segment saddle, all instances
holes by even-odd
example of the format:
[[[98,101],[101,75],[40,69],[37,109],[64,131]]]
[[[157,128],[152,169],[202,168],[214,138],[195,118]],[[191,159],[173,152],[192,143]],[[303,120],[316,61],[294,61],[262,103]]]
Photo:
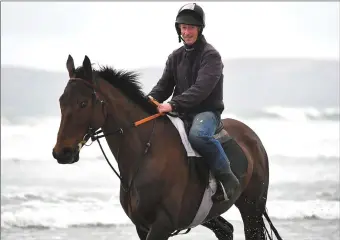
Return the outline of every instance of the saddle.
[[[217,140],[222,144],[227,141],[231,139],[230,135],[228,133],[224,128],[224,125],[222,121],[220,121],[218,126],[213,137]]]
[[[227,131],[224,129],[224,125],[222,121],[220,120],[219,124],[216,129],[214,135],[212,136],[222,144],[227,141],[231,138]],[[183,119],[181,120],[183,121],[186,134],[188,135],[192,124],[191,120]]]
[[[208,187],[212,176],[207,161],[200,161],[196,158],[202,158],[202,156],[192,148],[187,138],[189,133],[192,122],[190,118],[183,118],[176,116],[172,116],[174,117],[168,115],[169,119],[170,119],[177,129],[181,137],[182,142],[187,152],[189,169],[190,169],[190,174],[193,175],[197,174],[200,181],[204,186]],[[248,165],[247,159],[242,149],[233,137],[224,129],[224,125],[221,119],[219,124],[214,133],[213,137],[220,142],[230,162],[231,168],[236,177],[240,180],[246,173]],[[222,194],[224,190],[220,189],[220,184],[219,183],[216,192]]]

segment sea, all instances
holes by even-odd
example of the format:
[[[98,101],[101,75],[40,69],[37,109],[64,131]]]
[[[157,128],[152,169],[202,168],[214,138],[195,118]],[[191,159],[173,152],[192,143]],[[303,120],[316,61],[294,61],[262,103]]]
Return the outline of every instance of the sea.
[[[52,149],[55,143],[60,120],[60,116],[28,117],[18,122],[11,121],[2,115],[1,120],[1,239],[6,240],[35,239],[44,240],[51,239],[66,240],[78,239],[87,240],[112,239],[137,240],[138,237],[133,226],[119,204],[119,180],[106,162],[96,142],[82,149],[79,162],[71,165],[59,165],[52,156]],[[339,108],[295,108],[272,106],[259,111],[251,116],[240,115],[226,110],[223,117],[231,117],[242,121],[255,130],[261,139],[269,155],[270,175],[270,183],[267,206],[268,214],[283,240],[338,240],[340,235],[339,147]],[[222,216],[234,225],[234,240],[244,240],[243,225],[238,209],[234,206]],[[211,231],[198,225],[187,234],[174,237],[176,239],[216,239]],[[113,165],[118,166],[105,141],[101,141],[105,152]]]

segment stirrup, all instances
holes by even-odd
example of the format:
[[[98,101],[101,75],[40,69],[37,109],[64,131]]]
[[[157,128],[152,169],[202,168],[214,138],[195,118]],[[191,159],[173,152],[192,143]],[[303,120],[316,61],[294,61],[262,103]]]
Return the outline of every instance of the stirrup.
[[[216,181],[218,185],[216,191],[216,192],[212,197],[213,202],[217,202],[219,203],[226,202],[230,200],[227,195],[226,191],[223,185],[220,181]],[[222,192],[222,194],[218,191],[221,190]],[[220,198],[223,197],[223,199]]]

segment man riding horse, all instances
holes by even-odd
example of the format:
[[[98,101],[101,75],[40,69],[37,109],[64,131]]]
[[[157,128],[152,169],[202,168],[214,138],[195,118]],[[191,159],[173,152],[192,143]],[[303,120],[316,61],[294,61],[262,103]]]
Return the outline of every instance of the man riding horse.
[[[169,56],[166,62],[166,66],[160,79],[148,95],[152,97],[161,103],[158,107],[158,111],[162,113],[174,111],[180,113],[181,118],[190,122],[190,127],[188,133],[188,139],[195,150],[207,160],[210,168],[216,179],[221,182],[228,198],[230,199],[233,193],[239,186],[239,182],[231,169],[229,160],[220,143],[213,136],[220,122],[221,116],[224,109],[223,96],[223,64],[219,52],[210,44],[206,40],[202,33],[205,26],[205,14],[202,8],[198,5],[194,3],[183,5],[179,11],[176,18],[175,27],[179,38],[179,42],[183,41],[184,45],[173,51]],[[162,103],[172,95],[173,92],[173,98],[167,103]]]
[[[105,158],[119,179],[120,183],[119,201],[126,214],[135,226],[140,240],[167,240],[182,230],[201,225],[211,229],[219,240],[233,239],[233,227],[222,216],[233,204],[239,209],[244,225],[245,240],[271,239],[263,219],[265,217],[278,239],[282,239],[271,222],[266,210],[269,181],[269,162],[266,150],[257,134],[246,124],[232,118],[220,119],[224,109],[223,98],[223,66],[220,55],[205,39],[202,33],[205,23],[203,9],[195,4],[187,4],[180,9],[177,16],[175,26],[180,40],[185,44],[170,54],[162,77],[148,95],[162,102],[158,107],[159,114],[143,92],[135,72],[118,70],[111,67],[102,67],[98,70],[93,69],[89,58],[86,54],[82,66],[75,67],[72,55],[68,56],[66,63],[69,79],[59,99],[61,118],[55,145],[52,150],[52,154],[59,164],[73,164],[79,161],[79,153],[88,140],[97,141]],[[175,127],[169,119],[160,117],[171,111],[176,111],[187,124],[188,138],[192,145],[208,164],[189,164],[188,157]],[[208,175],[205,165],[209,165],[211,171],[222,184],[227,194],[223,193],[224,201],[215,185],[211,188],[207,187]],[[99,139],[104,137],[118,165],[119,174],[112,166],[105,154]],[[222,127],[229,137],[227,142],[224,137],[215,137]],[[173,93],[173,97],[169,103],[163,103]],[[218,192],[217,197],[210,197],[214,191]],[[222,149],[228,153],[229,160]]]

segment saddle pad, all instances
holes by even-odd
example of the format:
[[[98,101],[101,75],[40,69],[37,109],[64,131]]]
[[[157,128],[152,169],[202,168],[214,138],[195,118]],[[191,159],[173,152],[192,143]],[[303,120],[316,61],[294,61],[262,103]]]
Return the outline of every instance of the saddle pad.
[[[215,179],[210,172],[209,177],[209,184],[207,188],[205,190],[200,206],[197,212],[195,217],[192,222],[189,226],[188,228],[192,228],[197,226],[201,224],[205,219],[209,213],[213,204],[212,197],[216,192],[217,188],[217,184]]]
[[[209,184],[205,191],[199,208],[197,212],[195,217],[192,222],[189,226],[189,228],[192,228],[201,224],[205,219],[209,213],[213,204],[212,200],[212,196],[216,193],[217,185],[215,178],[213,177],[211,173],[209,175]],[[184,123],[180,118],[167,115],[173,124],[177,129],[180,135],[183,144],[187,152],[187,156],[194,157],[201,157],[201,155],[193,149],[188,139],[187,134],[185,130]]]
[[[187,134],[185,130],[184,123],[179,117],[174,117],[167,115],[167,116],[171,121],[173,124],[177,129],[179,133],[183,144],[187,152],[187,156],[192,157],[201,157],[201,155],[193,149],[188,139],[188,138]]]

